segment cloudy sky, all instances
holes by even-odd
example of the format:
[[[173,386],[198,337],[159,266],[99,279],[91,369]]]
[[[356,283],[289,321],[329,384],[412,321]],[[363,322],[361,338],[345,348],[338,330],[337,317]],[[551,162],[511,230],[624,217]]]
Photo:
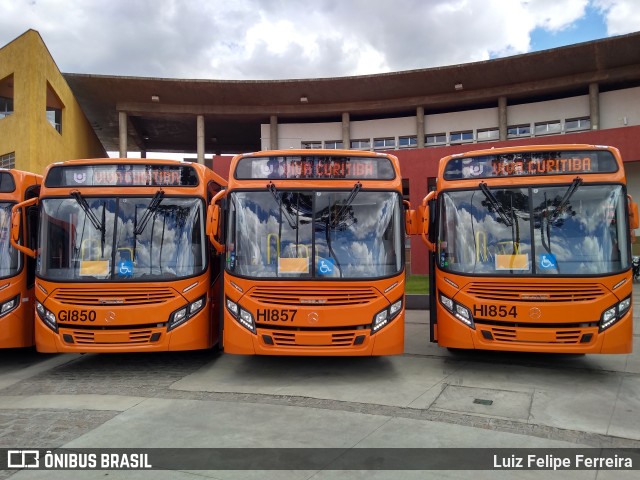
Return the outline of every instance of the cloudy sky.
[[[433,67],[485,60],[634,32],[640,30],[639,0],[0,0],[0,48],[30,28],[39,31],[61,72],[153,77],[246,80],[309,78],[359,75]]]

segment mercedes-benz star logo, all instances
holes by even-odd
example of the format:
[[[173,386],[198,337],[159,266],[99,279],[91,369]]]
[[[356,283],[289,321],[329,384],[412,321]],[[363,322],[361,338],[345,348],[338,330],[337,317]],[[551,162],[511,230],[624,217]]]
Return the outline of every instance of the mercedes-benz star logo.
[[[312,312],[308,314],[308,319],[309,323],[314,324],[318,322],[319,321],[319,317],[318,313],[314,312]]]
[[[109,311],[105,316],[105,322],[107,322],[108,323],[116,320],[116,313],[112,311]]]
[[[541,310],[537,307],[532,307],[529,311],[529,317],[534,320],[541,318],[542,314]]]

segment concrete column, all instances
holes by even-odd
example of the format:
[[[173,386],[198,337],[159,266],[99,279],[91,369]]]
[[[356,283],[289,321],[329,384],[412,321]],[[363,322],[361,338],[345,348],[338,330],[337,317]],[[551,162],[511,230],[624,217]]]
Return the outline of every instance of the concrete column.
[[[127,156],[128,144],[127,146],[128,132],[128,128],[127,124],[128,118],[127,113],[120,111],[119,114],[119,154],[120,158],[126,158]]]
[[[274,150],[278,149],[278,121],[277,116],[273,115],[270,118],[270,150]]]
[[[416,121],[417,143],[417,148],[425,148],[425,122],[424,107],[421,106],[416,108]]]
[[[144,149],[142,149],[141,152],[141,158],[147,158],[147,151]]]
[[[347,111],[342,114],[342,141],[344,149],[350,149],[350,115]]]
[[[205,134],[204,115],[197,115],[197,163],[204,164],[205,142]]]
[[[600,126],[599,99],[599,85],[596,83],[590,83],[589,86],[589,104],[590,110],[591,130],[600,130]]]
[[[507,127],[508,123],[507,112],[507,97],[501,96],[498,100],[498,113],[499,141],[507,141]]]

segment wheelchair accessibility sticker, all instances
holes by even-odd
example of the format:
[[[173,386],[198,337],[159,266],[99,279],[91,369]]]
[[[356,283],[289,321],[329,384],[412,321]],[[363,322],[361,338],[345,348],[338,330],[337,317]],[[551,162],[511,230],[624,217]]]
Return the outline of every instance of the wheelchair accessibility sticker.
[[[557,264],[556,257],[554,254],[546,253],[539,256],[539,268],[544,270],[545,269],[557,269]]]
[[[329,275],[333,274],[334,268],[334,264],[331,260],[327,259],[319,259],[319,261],[317,267],[317,271],[319,275]]]
[[[118,270],[118,276],[123,277],[131,277],[133,274],[133,262],[126,260],[124,261],[120,261],[117,266]]]

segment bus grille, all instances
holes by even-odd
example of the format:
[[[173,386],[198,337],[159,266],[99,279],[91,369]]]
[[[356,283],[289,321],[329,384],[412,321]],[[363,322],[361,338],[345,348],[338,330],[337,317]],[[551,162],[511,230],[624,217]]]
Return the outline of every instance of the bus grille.
[[[549,302],[580,302],[593,301],[606,295],[606,291],[600,284],[565,284],[559,285],[535,284],[489,283],[471,283],[464,291],[478,299],[498,301],[529,302],[533,301],[538,303]]]
[[[334,287],[330,288],[300,286],[295,288],[288,286],[282,287],[278,286],[266,287],[256,287],[250,292],[249,296],[253,299],[264,304],[307,306],[320,305],[335,306],[358,305],[370,303],[375,300],[378,296],[375,289],[370,287],[353,287],[342,290],[338,290]]]
[[[52,296],[52,298],[62,304],[77,305],[106,306],[113,305],[146,305],[162,303],[169,301],[176,297],[175,291],[170,288],[161,287],[157,288],[150,287],[143,290],[133,289],[111,289],[107,288],[91,289],[58,289]]]
[[[309,341],[312,337],[298,336],[293,332],[272,332],[271,336],[274,342],[275,346],[288,347],[304,346],[323,347],[349,347],[353,345],[356,336],[356,332],[344,332],[327,334],[324,341],[319,341],[319,337],[315,337],[315,340]]]
[[[144,344],[154,342],[159,338],[159,333],[152,339],[154,332],[151,330],[136,330],[124,332],[98,332],[86,330],[72,330],[71,335],[74,343],[80,345],[111,345]]]
[[[547,344],[578,344],[590,343],[595,340],[595,336],[597,328],[571,329],[563,328],[548,328],[528,329],[522,330],[513,328],[483,325],[476,325],[485,339],[503,343],[524,343]]]

